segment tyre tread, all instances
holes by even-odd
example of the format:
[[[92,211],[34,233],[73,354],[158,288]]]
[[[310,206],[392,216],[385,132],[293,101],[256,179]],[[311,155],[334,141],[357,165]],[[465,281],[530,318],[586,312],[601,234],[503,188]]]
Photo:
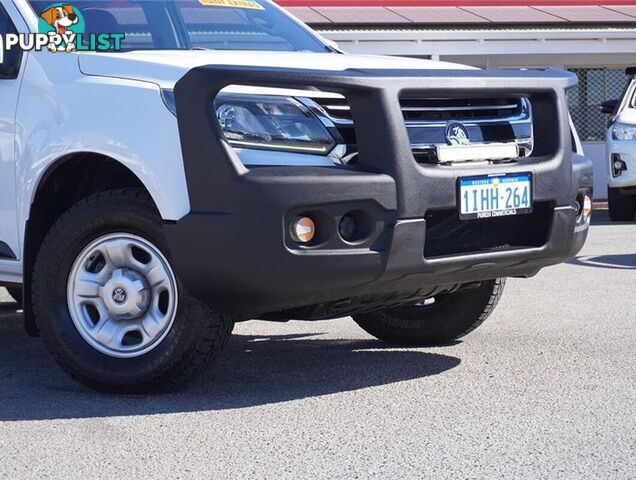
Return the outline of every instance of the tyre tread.
[[[52,342],[46,315],[55,310],[54,300],[43,292],[55,291],[55,280],[44,273],[46,262],[61,262],[65,251],[73,241],[63,233],[73,230],[77,223],[85,220],[92,221],[95,228],[99,226],[99,213],[107,210],[112,212],[112,207],[119,204],[128,211],[154,222],[161,222],[150,197],[143,189],[133,188],[125,188],[100,192],[81,200],[74,205],[57,220],[46,235],[39,249],[33,269],[31,291],[35,320],[41,331],[44,342],[54,358],[73,378],[94,389],[112,392],[142,393],[152,391],[170,391],[182,386],[186,381],[201,371],[204,366],[215,360],[228,341],[234,325],[234,320],[231,316],[213,311],[195,299],[182,292],[181,302],[186,302],[183,314],[190,316],[191,321],[202,327],[203,334],[199,337],[196,347],[172,358],[162,369],[156,371],[142,382],[129,383],[97,380],[77,365],[74,361]]]
[[[619,188],[608,188],[608,206],[609,216],[612,221],[620,222],[623,221],[630,221],[634,218],[635,208],[635,201],[633,196],[624,194],[620,190]]]
[[[483,307],[479,307],[479,311],[476,316],[469,314],[457,315],[453,320],[459,319],[461,328],[454,330],[450,329],[440,330],[437,324],[430,328],[426,326],[427,319],[423,318],[417,329],[408,329],[400,325],[401,319],[394,309],[381,310],[352,317],[357,324],[368,333],[379,339],[389,343],[405,345],[430,346],[441,345],[466,336],[483,324],[492,313],[500,301],[506,282],[506,278],[499,278],[487,283],[492,283],[492,288]],[[436,314],[440,317],[440,312]]]

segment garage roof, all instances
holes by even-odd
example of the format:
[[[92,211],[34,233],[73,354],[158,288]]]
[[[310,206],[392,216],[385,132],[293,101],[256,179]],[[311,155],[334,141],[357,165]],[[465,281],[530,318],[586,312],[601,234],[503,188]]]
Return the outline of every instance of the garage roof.
[[[633,0],[608,0],[607,4],[589,0],[506,0],[497,2],[485,0],[278,0],[278,3],[305,22],[320,27],[347,25],[408,25],[455,24],[489,25],[496,24],[615,24],[636,23],[636,7]]]

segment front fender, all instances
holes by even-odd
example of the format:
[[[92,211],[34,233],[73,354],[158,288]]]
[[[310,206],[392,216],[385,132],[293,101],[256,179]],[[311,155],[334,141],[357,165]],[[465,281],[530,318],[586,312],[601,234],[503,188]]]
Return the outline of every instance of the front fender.
[[[153,198],[164,220],[178,220],[190,211],[190,207],[176,117],[163,105],[158,85],[152,83],[104,77],[87,77],[80,73],[73,55],[51,55],[46,52],[31,52],[16,114],[17,181],[20,186],[18,197],[18,224],[22,226],[21,239],[24,240],[24,225],[39,185],[59,159],[79,152],[92,152],[113,158],[131,171],[145,186]],[[67,72],[59,71],[68,68]]]

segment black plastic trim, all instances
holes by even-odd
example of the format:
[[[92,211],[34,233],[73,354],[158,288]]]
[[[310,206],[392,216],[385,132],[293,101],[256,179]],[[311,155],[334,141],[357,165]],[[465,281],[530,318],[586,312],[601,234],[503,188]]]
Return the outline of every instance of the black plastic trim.
[[[560,71],[392,70],[356,70],[333,72],[258,67],[206,66],[191,70],[175,85],[175,98],[191,213],[176,223],[165,224],[177,273],[191,293],[218,309],[246,315],[256,315],[360,295],[415,290],[424,286],[432,288],[507,276],[532,276],[543,267],[564,261],[582,247],[587,231],[575,231],[575,211],[572,205],[579,189],[575,175],[565,90],[577,83],[575,75]],[[343,94],[351,106],[360,151],[355,168],[290,167],[266,167],[248,170],[241,163],[210,112],[210,104],[223,87],[236,84],[290,88],[315,88]],[[532,157],[508,164],[453,167],[419,164],[414,160],[399,101],[402,94],[425,92],[427,97],[470,96],[527,96],[535,105],[534,138],[540,138]],[[531,172],[534,179],[534,202],[549,202],[556,206],[545,246],[427,259],[423,258],[428,210],[456,208],[456,183],[459,176]],[[380,230],[364,245],[353,245],[333,239],[310,248],[289,245],[287,220],[297,212],[320,210],[325,219],[336,222],[343,211],[366,208]]]
[[[15,254],[8,244],[2,241],[0,241],[0,258],[3,259],[9,259],[14,260],[17,258]]]

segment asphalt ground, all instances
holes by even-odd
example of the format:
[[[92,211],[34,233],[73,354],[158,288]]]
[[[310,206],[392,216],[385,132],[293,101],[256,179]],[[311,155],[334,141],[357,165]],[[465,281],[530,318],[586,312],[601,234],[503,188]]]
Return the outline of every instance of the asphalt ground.
[[[531,280],[511,279],[498,309],[485,324],[462,341],[442,348],[391,348],[371,338],[348,319],[310,323],[292,322],[281,324],[250,322],[239,324],[222,360],[181,393],[150,396],[122,396],[93,393],[66,376],[52,361],[39,340],[23,334],[21,314],[11,302],[0,305],[0,478],[291,478],[423,478],[636,479],[636,224],[610,224],[601,213],[580,256],[564,265],[548,268]]]

